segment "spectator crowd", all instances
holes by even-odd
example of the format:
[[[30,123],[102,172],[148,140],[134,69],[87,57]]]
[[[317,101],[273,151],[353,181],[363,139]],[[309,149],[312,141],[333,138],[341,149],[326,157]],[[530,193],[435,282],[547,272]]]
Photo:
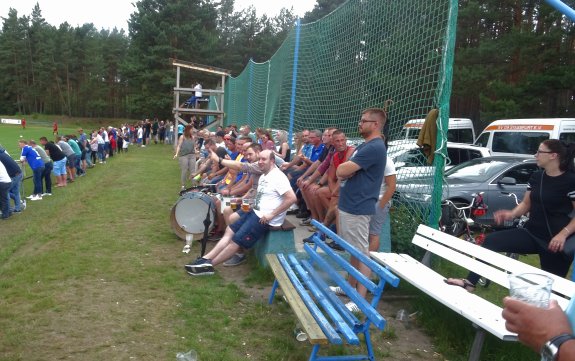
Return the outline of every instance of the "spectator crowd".
[[[147,119],[134,124],[123,124],[119,127],[101,127],[86,133],[82,128],[78,129],[76,134],[59,135],[56,121],[53,127],[53,134],[48,137],[44,136],[36,140],[19,139],[20,154],[9,154],[4,148],[0,147],[0,205],[1,219],[5,220],[14,215],[20,214],[26,207],[28,201],[40,201],[52,195],[55,188],[66,187],[86,175],[89,169],[99,165],[104,165],[117,154],[127,152],[130,144],[134,144],[143,147],[152,143],[171,144],[174,136],[174,123],[170,121],[151,120]],[[24,175],[29,168],[33,185],[32,193],[27,196],[22,194]]]
[[[246,261],[246,251],[272,226],[281,226],[288,212],[301,219],[300,225],[309,228],[312,233],[302,241],[311,242],[315,229],[310,222],[315,219],[329,227],[364,253],[379,249],[379,236],[388,213],[392,195],[395,190],[395,169],[392,161],[387,158],[385,140],[381,133],[387,117],[384,110],[372,107],[362,113],[358,123],[358,129],[365,142],[357,147],[349,145],[345,133],[333,126],[323,130],[305,129],[295,134],[293,150],[289,144],[284,130],[251,129],[249,125],[220,127],[213,133],[206,130],[197,130],[191,124],[178,131],[178,142],[174,156],[179,162],[181,170],[181,190],[209,189],[224,197],[232,197],[231,204],[249,203],[252,207],[247,212],[240,207],[223,206],[219,197],[211,198],[216,207],[216,224],[208,238],[219,242],[209,253],[184,267],[190,275],[209,275],[215,272],[214,266],[221,263],[225,266],[236,266]],[[341,248],[332,240],[328,245],[337,250]],[[357,306],[351,301],[347,306],[354,310]],[[261,199],[275,199],[274,203],[261,201]],[[342,289],[332,289],[335,293],[342,294]],[[348,280],[355,288],[356,282],[352,279]],[[270,175],[274,186],[270,189]],[[365,295],[365,291],[358,287],[360,293]],[[367,275],[368,270],[359,270]]]

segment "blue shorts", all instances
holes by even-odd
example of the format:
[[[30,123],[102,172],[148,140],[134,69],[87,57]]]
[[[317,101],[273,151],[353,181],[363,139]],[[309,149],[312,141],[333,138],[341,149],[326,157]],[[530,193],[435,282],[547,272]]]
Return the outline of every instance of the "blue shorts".
[[[265,235],[269,228],[269,224],[261,224],[260,219],[253,210],[247,213],[239,212],[241,218],[229,226],[234,232],[232,239],[238,245],[245,249],[249,249],[261,238]]]
[[[67,166],[70,168],[75,168],[76,161],[76,157],[75,154],[71,154],[66,157],[67,159]]]
[[[66,175],[66,167],[67,159],[66,157],[58,161],[54,161],[53,164],[53,168],[52,172],[57,176]]]

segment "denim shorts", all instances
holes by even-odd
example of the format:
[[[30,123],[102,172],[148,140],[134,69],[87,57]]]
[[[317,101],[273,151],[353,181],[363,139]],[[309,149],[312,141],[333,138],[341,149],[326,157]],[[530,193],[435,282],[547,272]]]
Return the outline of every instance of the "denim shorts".
[[[234,232],[232,239],[235,243],[244,248],[247,249],[251,248],[257,241],[265,235],[269,228],[269,224],[261,224],[260,219],[253,210],[246,213],[240,212],[240,219],[229,226]]]
[[[53,164],[53,170],[52,172],[57,176],[66,175],[66,167],[67,159],[66,157],[58,161],[54,161]]]

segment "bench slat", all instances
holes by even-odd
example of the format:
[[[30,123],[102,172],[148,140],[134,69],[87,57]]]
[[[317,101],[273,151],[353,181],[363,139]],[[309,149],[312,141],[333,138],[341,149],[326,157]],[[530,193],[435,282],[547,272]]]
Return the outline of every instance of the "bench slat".
[[[368,266],[379,278],[384,280],[388,283],[395,287],[397,287],[399,283],[399,278],[375,262],[352,246],[338,235],[321,223],[315,220],[312,220],[312,224],[321,232],[344,248],[350,255],[356,258],[361,262]],[[343,258],[336,253],[322,241],[320,242],[316,242],[324,252],[339,256],[335,261],[342,267],[346,267],[346,271],[353,274],[358,273],[356,279],[362,276],[356,269],[350,266],[348,261],[343,259]],[[363,284],[373,293],[374,289],[370,289],[367,284]],[[370,280],[369,282],[374,285]]]
[[[483,276],[492,281],[506,288],[509,288],[508,272],[507,274],[505,270],[499,270],[488,264],[479,261],[469,256],[418,235],[415,235],[412,243],[417,245],[445,259]],[[557,300],[560,306],[564,309],[566,308],[569,301],[562,297],[560,297],[555,294],[551,294],[551,298]],[[529,272],[542,273],[541,270],[525,264],[522,265],[530,267],[528,268],[522,267],[522,272]],[[514,260],[510,258],[502,256],[510,260]],[[468,243],[473,246],[470,242],[462,241]],[[528,269],[532,267],[532,271]]]
[[[472,293],[467,292],[465,289],[446,284],[443,276],[437,273],[406,254],[400,254],[372,252],[372,257],[388,267],[402,278],[406,280],[428,295],[502,340],[509,341],[514,341],[517,339],[516,334],[507,331],[505,327],[505,322],[501,316],[501,308]]]
[[[337,330],[345,337],[347,343],[354,345],[359,345],[360,340],[341,315],[350,314],[341,307],[344,307],[339,299],[339,307],[334,307],[333,298],[328,298],[327,294],[330,294],[337,298],[329,289],[328,285],[322,281],[313,267],[308,262],[304,260],[300,263],[293,254],[288,257],[293,267],[295,267],[302,280],[315,298],[317,303],[325,310],[327,314],[337,326]]]
[[[286,272],[275,254],[267,254],[266,257],[271,268],[286,298],[288,303],[297,317],[306,333],[311,344],[328,344],[328,340],[321,328],[317,323],[309,310],[301,300],[296,289],[292,284]]]
[[[519,273],[530,272],[544,274],[553,278],[553,291],[558,293],[565,297],[556,297],[557,300],[563,298],[570,299],[575,293],[575,284],[571,281],[527,264],[513,259],[501,254],[489,250],[477,245],[449,235],[422,224],[417,229],[417,233],[435,242],[438,242],[446,246],[480,259],[485,260],[490,264],[503,270],[513,273]],[[494,279],[489,278],[487,275],[470,268],[469,269],[509,289],[509,283],[506,279],[503,285]],[[564,310],[566,306],[565,300],[559,302]],[[460,266],[467,268],[465,264]]]
[[[277,257],[284,270],[292,284],[298,292],[300,298],[308,309],[309,311],[328,339],[330,343],[337,344],[342,344],[343,342],[341,338],[337,332],[321,311],[301,282],[294,270],[290,265],[284,254],[278,254]]]
[[[361,310],[378,329],[383,330],[387,321],[379,313],[375,308],[354,290],[350,292],[351,288],[346,287],[350,284],[332,267],[331,267],[321,255],[313,250],[308,244],[304,244],[304,248],[312,260],[334,280],[341,287],[345,290],[348,296]],[[334,259],[337,257],[341,258],[341,256],[337,254],[331,255]],[[329,249],[327,252],[336,253],[327,246],[325,247]],[[324,242],[319,241],[318,245]],[[374,286],[373,282],[369,281]],[[367,277],[361,275],[365,278]]]

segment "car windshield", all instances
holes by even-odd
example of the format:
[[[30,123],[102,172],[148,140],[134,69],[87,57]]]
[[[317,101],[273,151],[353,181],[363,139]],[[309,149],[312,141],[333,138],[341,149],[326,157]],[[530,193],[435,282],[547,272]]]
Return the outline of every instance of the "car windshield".
[[[485,182],[500,172],[508,166],[510,163],[502,160],[493,159],[479,158],[461,164],[446,171],[445,175],[448,181],[451,179],[460,179],[472,182]]]

